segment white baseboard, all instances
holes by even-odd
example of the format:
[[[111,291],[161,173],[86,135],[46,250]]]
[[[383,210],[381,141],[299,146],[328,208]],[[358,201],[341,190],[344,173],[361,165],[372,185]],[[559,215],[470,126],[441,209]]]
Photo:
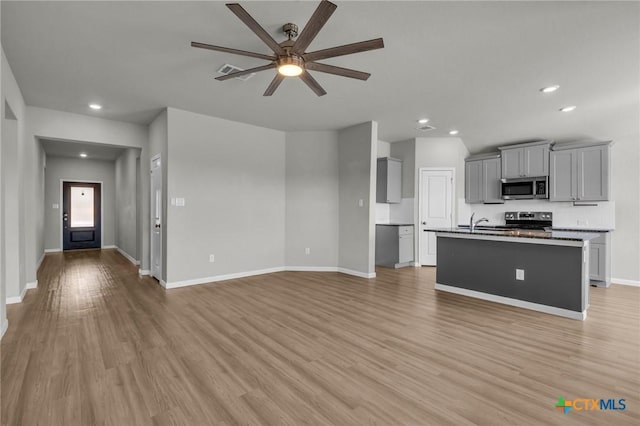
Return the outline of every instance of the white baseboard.
[[[323,267],[319,266],[285,266],[283,271],[290,271],[313,272],[337,272],[355,276],[368,279],[377,277],[375,273],[369,274],[344,268],[328,266]]]
[[[19,296],[7,297],[6,300],[6,304],[14,304],[21,303],[23,300],[27,290],[27,289],[26,285],[25,288],[24,288]]]
[[[640,281],[636,280],[621,279],[617,278],[612,278],[611,281],[612,284],[616,284],[640,287]]]
[[[413,262],[413,266],[416,267],[421,267],[422,265],[418,262]]]
[[[52,253],[59,252],[63,251],[59,248],[55,248],[53,249],[45,249],[44,251],[45,255],[47,253]]]
[[[228,274],[181,281],[164,283],[161,280],[161,285],[168,289],[183,287],[188,286],[208,283],[241,278],[252,276],[284,271],[284,267],[278,267],[266,269],[258,270],[236,273]]]
[[[376,273],[366,273],[362,272],[338,267],[338,272],[363,278],[369,279],[374,278],[376,277]]]
[[[265,269],[220,275],[181,281],[171,282],[165,282],[160,279],[160,284],[167,289],[179,288],[187,286],[203,284],[240,278],[286,271],[326,272],[338,272],[359,277],[368,279],[377,277],[375,273],[369,274],[344,268],[334,267],[317,267],[295,266],[289,266],[285,267],[277,267]]]
[[[138,269],[140,270],[138,272],[140,276],[146,276],[151,275],[151,271],[149,270]]]
[[[5,318],[2,323],[0,330],[0,339],[3,337],[8,328],[8,320]]]
[[[159,280],[159,284],[164,288],[167,289],[168,287],[167,288],[167,283],[163,280]]]
[[[138,261],[131,256],[119,247],[115,247],[120,254],[122,255],[134,265],[139,265],[139,261]]]
[[[338,272],[338,268],[329,266],[322,267],[316,266],[285,266],[284,269],[285,271],[306,272]]]
[[[45,257],[46,253],[43,252],[42,256],[40,258],[36,264],[35,268],[36,272],[37,272],[43,261]]]
[[[586,310],[581,312],[574,311],[535,303],[520,300],[501,296],[474,291],[442,284],[436,283],[434,288],[437,290],[453,293],[475,298],[504,304],[527,309],[577,320],[586,320]]]
[[[116,249],[119,248],[115,245],[104,245],[100,248],[105,249]]]
[[[32,289],[36,289],[38,285],[38,280],[35,280],[35,282],[31,282],[26,284],[26,288],[27,290]]]

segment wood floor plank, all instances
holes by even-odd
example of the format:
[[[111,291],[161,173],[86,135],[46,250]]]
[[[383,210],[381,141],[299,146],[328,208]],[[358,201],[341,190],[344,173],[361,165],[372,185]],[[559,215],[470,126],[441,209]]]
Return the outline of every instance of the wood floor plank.
[[[377,279],[366,280],[337,273],[285,272],[164,291],[153,278],[138,276],[135,267],[114,249],[47,254],[38,274],[39,288],[28,291],[23,303],[6,307],[10,326],[1,343],[1,419],[3,425],[411,425],[554,425],[640,425],[640,288],[617,286],[591,289],[588,320],[582,322],[451,294],[434,291],[435,268],[377,269]],[[572,412],[564,414],[553,408],[558,398],[626,398],[626,411]]]

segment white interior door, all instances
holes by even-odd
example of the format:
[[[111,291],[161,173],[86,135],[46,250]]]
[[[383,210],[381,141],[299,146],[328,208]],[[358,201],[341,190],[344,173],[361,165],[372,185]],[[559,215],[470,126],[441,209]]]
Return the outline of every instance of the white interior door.
[[[160,281],[162,278],[162,221],[163,216],[162,189],[162,178],[161,161],[160,156],[156,156],[151,161],[150,189],[151,191],[151,204],[150,208],[151,216],[151,243],[150,241],[151,248],[150,253],[151,257],[150,261],[151,265],[151,275]]]
[[[434,232],[427,232],[426,228],[449,228],[453,226],[454,175],[454,169],[421,169],[420,174],[419,203],[420,207],[419,246],[419,254],[420,264],[426,266],[431,266],[436,265],[436,237]]]

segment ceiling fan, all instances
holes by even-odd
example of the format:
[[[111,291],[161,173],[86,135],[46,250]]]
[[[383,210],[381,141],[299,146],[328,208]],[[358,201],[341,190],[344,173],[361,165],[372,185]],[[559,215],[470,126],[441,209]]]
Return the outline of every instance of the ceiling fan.
[[[236,3],[225,4],[229,9],[243,22],[273,51],[273,55],[257,53],[231,48],[196,42],[191,42],[191,46],[195,47],[267,60],[269,64],[220,76],[215,79],[221,81],[261,71],[275,68],[278,72],[264,93],[264,96],[271,96],[286,77],[298,77],[312,90],[320,97],[327,93],[312,76],[308,71],[310,70],[363,80],[367,80],[371,74],[364,72],[316,62],[320,60],[377,49],[384,48],[383,38],[379,38],[310,52],[305,51],[336,9],[336,5],[326,0],[322,0],[304,28],[298,38],[298,26],[289,22],[283,26],[283,32],[287,35],[288,39],[281,43],[277,43],[267,32],[263,27],[258,24],[240,4]]]

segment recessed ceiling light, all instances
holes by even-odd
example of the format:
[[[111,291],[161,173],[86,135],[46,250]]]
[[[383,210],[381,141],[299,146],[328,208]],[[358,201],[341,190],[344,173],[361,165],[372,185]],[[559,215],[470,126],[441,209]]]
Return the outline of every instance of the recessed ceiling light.
[[[574,105],[570,106],[567,106],[559,109],[559,111],[564,112],[570,112],[576,109],[576,106]]]
[[[416,121],[420,124],[425,124],[429,122],[429,119],[427,118],[422,118]]]
[[[87,154],[85,153],[80,153],[80,157],[85,158],[87,157]]]
[[[449,133],[451,135],[456,135],[460,132],[458,130],[452,129],[454,130],[450,130]]]
[[[91,103],[90,102],[89,107],[94,110],[98,110],[102,109],[102,106],[99,104],[95,103]]]
[[[550,93],[554,92],[559,89],[560,86],[558,85],[551,85],[553,86],[548,86],[540,89],[541,92],[546,93]]]

